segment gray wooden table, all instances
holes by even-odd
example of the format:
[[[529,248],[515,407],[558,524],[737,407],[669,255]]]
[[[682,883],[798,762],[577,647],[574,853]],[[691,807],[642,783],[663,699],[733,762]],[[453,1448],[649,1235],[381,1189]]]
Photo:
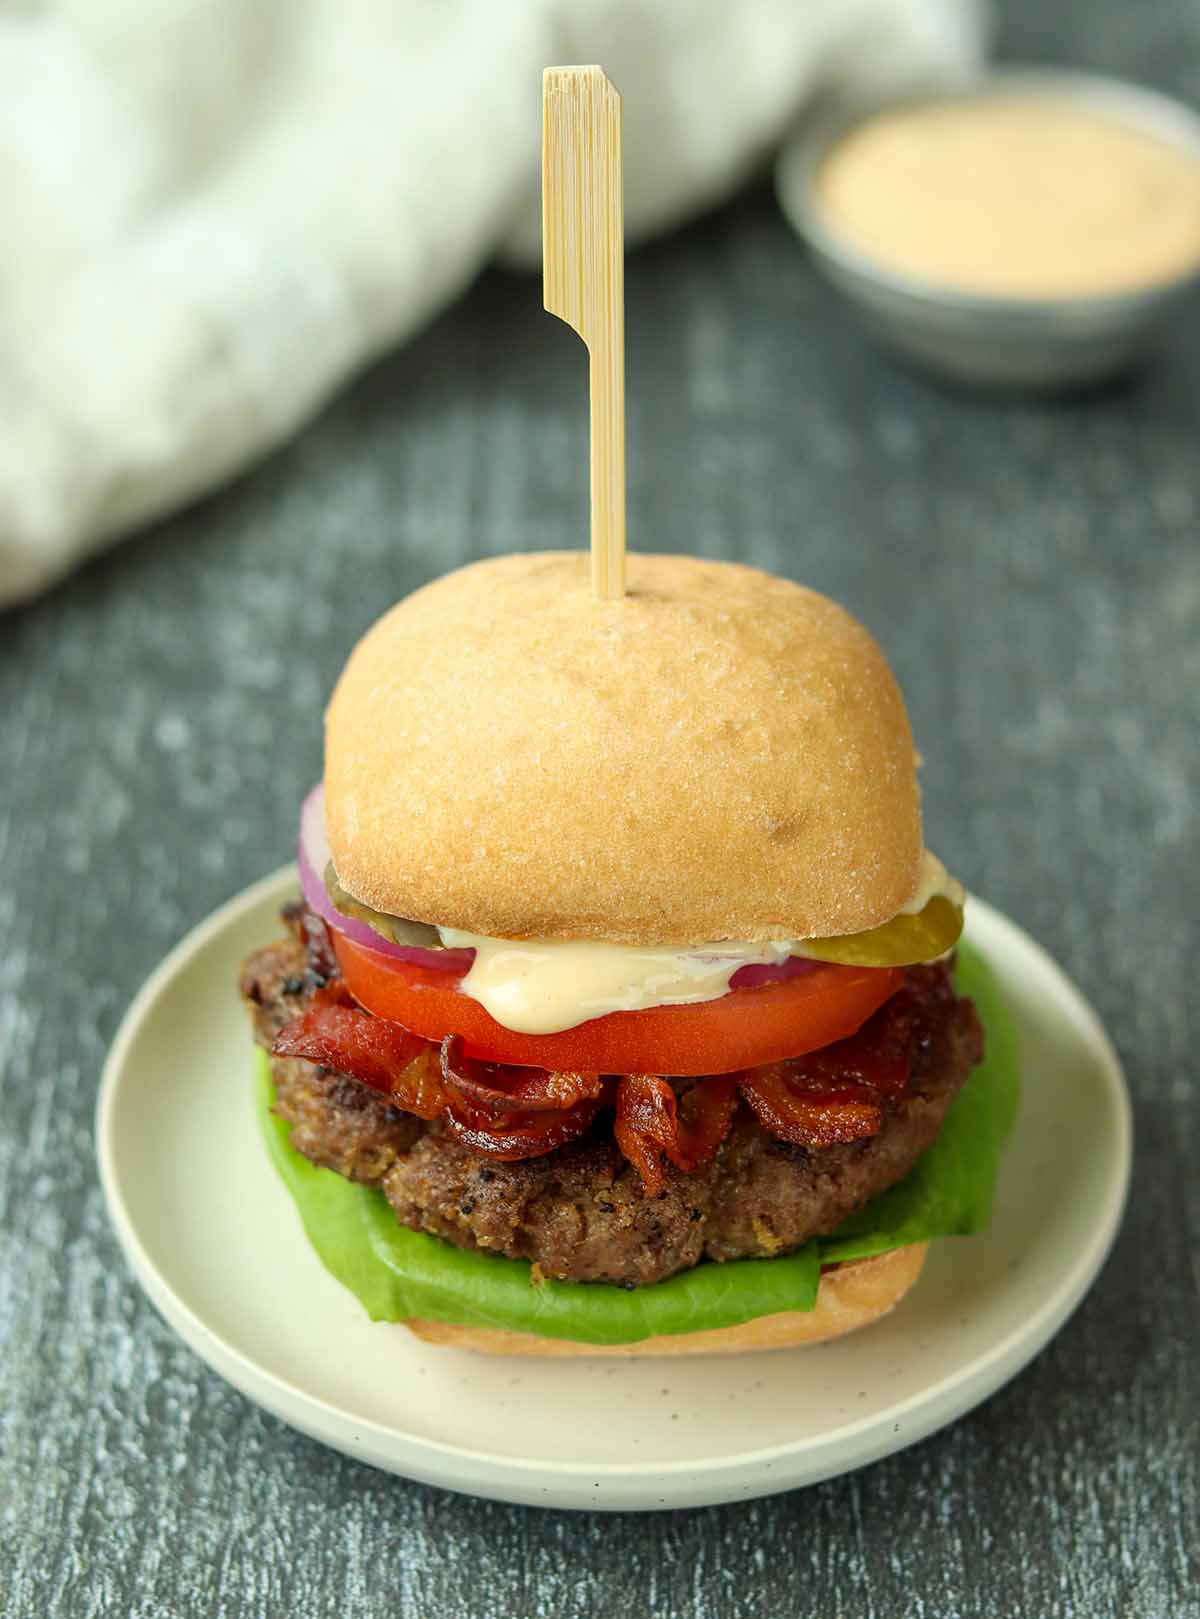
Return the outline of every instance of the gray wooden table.
[[[812,1615],[1195,1618],[1200,1489],[1195,921],[1200,909],[1196,700],[1200,682],[1200,310],[1194,305],[1161,364],[1133,386],[1073,404],[999,400],[948,392],[877,357],[813,273],[764,192],[630,259],[631,529],[636,545],[747,559],[799,578],[849,603],[883,641],[903,682],[925,756],[929,841],[970,884],[1045,941],[1100,1009],[1128,1065],[1139,1131],[1135,1195],[1114,1257],[1076,1317],[1018,1380],[956,1426],[857,1475],[776,1499],[651,1518],[569,1516],[459,1498],[373,1472],[301,1438],[227,1388],[172,1336],[133,1283],[106,1223],[94,1169],[90,1117],[105,1048],[136,985],[189,925],[290,852],[301,794],[320,772],[320,708],[346,649],[384,605],[437,572],[486,552],[587,543],[582,356],[528,279],[492,274],[414,346],[376,369],[295,444],[236,487],[103,559],[40,603],[0,618],[0,1210],[0,1611],[17,1616],[373,1616]],[[1200,99],[1200,18],[1193,1],[1041,8],[1029,0],[1005,18],[1008,53],[1088,59]]]

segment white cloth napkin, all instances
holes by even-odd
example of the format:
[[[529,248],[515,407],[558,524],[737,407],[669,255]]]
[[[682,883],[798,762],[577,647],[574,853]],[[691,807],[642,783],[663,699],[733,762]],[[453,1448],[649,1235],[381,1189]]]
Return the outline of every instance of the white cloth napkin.
[[[974,65],[982,44],[981,0],[98,0],[25,0],[0,15],[0,603],[32,595],[102,544],[216,485],[295,431],[357,369],[430,318],[497,252],[534,264],[540,253],[540,73],[546,63],[601,61],[624,95],[627,232],[631,241],[681,219],[736,187],[818,91],[953,77]]]

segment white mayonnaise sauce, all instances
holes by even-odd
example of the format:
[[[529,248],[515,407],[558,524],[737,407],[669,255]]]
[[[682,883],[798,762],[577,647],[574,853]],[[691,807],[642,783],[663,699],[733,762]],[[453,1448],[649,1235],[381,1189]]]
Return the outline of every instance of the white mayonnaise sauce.
[[[965,890],[963,885],[949,874],[942,861],[927,849],[923,851],[916,892],[910,900],[900,908],[899,914],[916,915],[935,897],[943,897],[961,909],[965,901]]]
[[[727,994],[731,979],[741,967],[754,964],[778,965],[792,955],[806,955],[803,940],[756,943],[722,942],[686,949],[612,945],[602,941],[510,940],[482,936],[452,928],[437,929],[445,947],[474,949],[476,960],[457,988],[477,1000],[496,1021],[515,1032],[549,1035],[616,1011],[636,1011],[658,1006],[696,1004]],[[935,856],[925,851],[916,893],[901,911],[915,915],[935,895],[942,895],[961,907],[965,891]]]
[[[492,1017],[511,1030],[533,1034],[550,1034],[616,1011],[634,1011],[662,1005],[685,1005],[716,999],[728,991],[730,979],[739,968],[750,963],[779,964],[794,952],[788,941],[760,944],[721,943],[689,950],[615,945],[601,941],[503,940],[447,928],[438,929],[447,947],[475,949],[475,962],[457,987],[483,1005]]]

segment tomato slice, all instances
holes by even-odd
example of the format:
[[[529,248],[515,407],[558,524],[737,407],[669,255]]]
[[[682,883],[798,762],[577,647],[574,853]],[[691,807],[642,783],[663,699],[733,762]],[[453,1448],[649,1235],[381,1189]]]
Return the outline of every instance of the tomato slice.
[[[393,959],[333,932],[334,949],[348,988],[360,1005],[380,1017],[393,1019],[428,1039],[440,1041],[449,1033],[461,1036],[467,1055],[512,1065],[603,1074],[714,1075],[784,1060],[849,1036],[902,985],[901,969],[823,964],[810,973],[783,982],[733,990],[718,999],[689,1006],[670,1006],[610,1014],[553,1034],[533,1035],[507,1030],[473,999],[459,991],[455,977]]]

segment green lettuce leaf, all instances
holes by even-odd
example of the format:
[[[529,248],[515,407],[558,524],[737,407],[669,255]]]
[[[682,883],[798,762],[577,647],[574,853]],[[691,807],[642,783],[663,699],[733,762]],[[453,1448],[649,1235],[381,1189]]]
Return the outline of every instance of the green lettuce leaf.
[[[988,966],[976,952],[966,945],[959,946],[957,981],[959,992],[974,999],[985,1028],[985,1057],[955,1101],[935,1143],[923,1154],[907,1177],[843,1223],[834,1234],[819,1241],[822,1264],[867,1257],[915,1242],[982,1231],[990,1224],[993,1193],[1002,1148],[1014,1122],[1019,1096],[1019,1050],[1016,1030]]]
[[[1015,1032],[990,971],[977,953],[964,944],[959,951],[958,988],[976,1001],[987,1035],[987,1055],[955,1101],[938,1139],[904,1180],[843,1224],[836,1233],[781,1258],[703,1264],[660,1283],[630,1291],[603,1283],[532,1282],[528,1262],[465,1250],[398,1225],[383,1194],[316,1167],[289,1145],[290,1126],[271,1112],[273,1090],[269,1061],[258,1052],[258,1109],[270,1156],[295,1202],[309,1240],[325,1267],[358,1298],[373,1321],[398,1321],[413,1317],[501,1328],[590,1343],[616,1343],[733,1325],[770,1313],[814,1308],[821,1264],[882,1253],[910,1243],[981,1230],[988,1224],[998,1156],[1015,1114],[1018,1092],[1018,1055]]]

